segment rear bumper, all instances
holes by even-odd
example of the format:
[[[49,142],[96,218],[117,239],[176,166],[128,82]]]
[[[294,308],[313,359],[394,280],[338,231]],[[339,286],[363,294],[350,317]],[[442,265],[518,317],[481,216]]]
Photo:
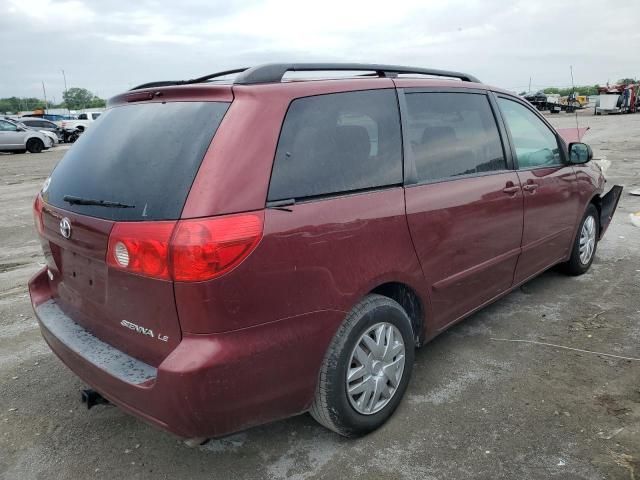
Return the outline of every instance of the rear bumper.
[[[219,437],[253,426],[300,413],[308,409],[313,398],[319,369],[327,347],[343,317],[343,312],[316,312],[242,330],[212,335],[185,335],[179,345],[156,367],[144,363],[103,342],[78,325],[62,311],[50,297],[46,267],[36,274],[29,283],[31,299],[44,338],[52,350],[77,376],[120,408],[148,422],[182,437]]]

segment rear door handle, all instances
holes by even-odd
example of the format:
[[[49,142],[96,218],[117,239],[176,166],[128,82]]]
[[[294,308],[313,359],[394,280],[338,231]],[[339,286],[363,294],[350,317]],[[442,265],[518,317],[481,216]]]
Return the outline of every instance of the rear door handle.
[[[536,190],[537,189],[539,185],[535,183],[528,183],[523,186],[523,190],[532,192]]]

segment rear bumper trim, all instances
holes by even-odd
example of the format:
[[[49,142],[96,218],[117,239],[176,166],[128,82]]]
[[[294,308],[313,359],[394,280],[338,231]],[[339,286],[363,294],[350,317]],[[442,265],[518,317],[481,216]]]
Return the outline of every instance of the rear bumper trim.
[[[35,307],[36,313],[40,321],[45,328],[70,350],[84,358],[95,366],[122,381],[135,385],[139,385],[156,379],[157,369],[128,355],[100,340],[76,323],[62,311],[53,300],[49,300]]]

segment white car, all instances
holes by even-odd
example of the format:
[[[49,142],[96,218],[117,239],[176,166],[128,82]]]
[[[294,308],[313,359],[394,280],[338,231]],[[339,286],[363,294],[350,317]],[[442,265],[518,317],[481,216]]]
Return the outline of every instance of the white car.
[[[31,129],[25,126],[4,119],[0,119],[0,151],[12,151],[18,153],[23,153],[27,151],[31,153],[39,153],[53,146],[53,140],[47,135],[39,131]]]
[[[38,131],[47,137],[47,138],[50,143],[49,148],[54,146],[58,144],[59,141],[57,135],[49,131],[45,130],[36,130]]]

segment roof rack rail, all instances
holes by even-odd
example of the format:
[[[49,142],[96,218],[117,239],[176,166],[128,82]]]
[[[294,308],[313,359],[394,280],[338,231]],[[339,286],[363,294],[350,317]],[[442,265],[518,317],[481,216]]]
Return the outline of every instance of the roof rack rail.
[[[247,68],[240,68],[236,69],[228,70],[211,74],[193,79],[185,80],[161,81],[151,82],[139,85],[129,90],[131,91],[148,88],[152,88],[168,86],[183,85],[189,84],[202,83],[215,78],[243,72],[247,70]]]
[[[288,71],[374,71],[379,77],[394,77],[398,74],[416,74],[456,78],[466,82],[482,83],[477,78],[469,74],[459,72],[433,69],[381,64],[343,63],[294,63],[290,64],[278,63],[260,65],[247,69],[239,74],[234,81],[234,84],[243,85],[248,85],[266,83],[279,83]]]
[[[281,82],[285,74],[290,71],[358,71],[373,72],[380,77],[395,77],[399,74],[415,74],[454,78],[467,82],[482,83],[477,78],[469,74],[452,71],[379,64],[343,63],[294,63],[290,64],[278,63],[270,63],[248,68],[241,68],[223,71],[192,79],[186,80],[162,81],[151,82],[139,85],[131,89],[131,91],[148,88],[203,83],[212,79],[233,74],[238,74],[233,83],[239,85],[249,85],[267,83],[277,83]]]

